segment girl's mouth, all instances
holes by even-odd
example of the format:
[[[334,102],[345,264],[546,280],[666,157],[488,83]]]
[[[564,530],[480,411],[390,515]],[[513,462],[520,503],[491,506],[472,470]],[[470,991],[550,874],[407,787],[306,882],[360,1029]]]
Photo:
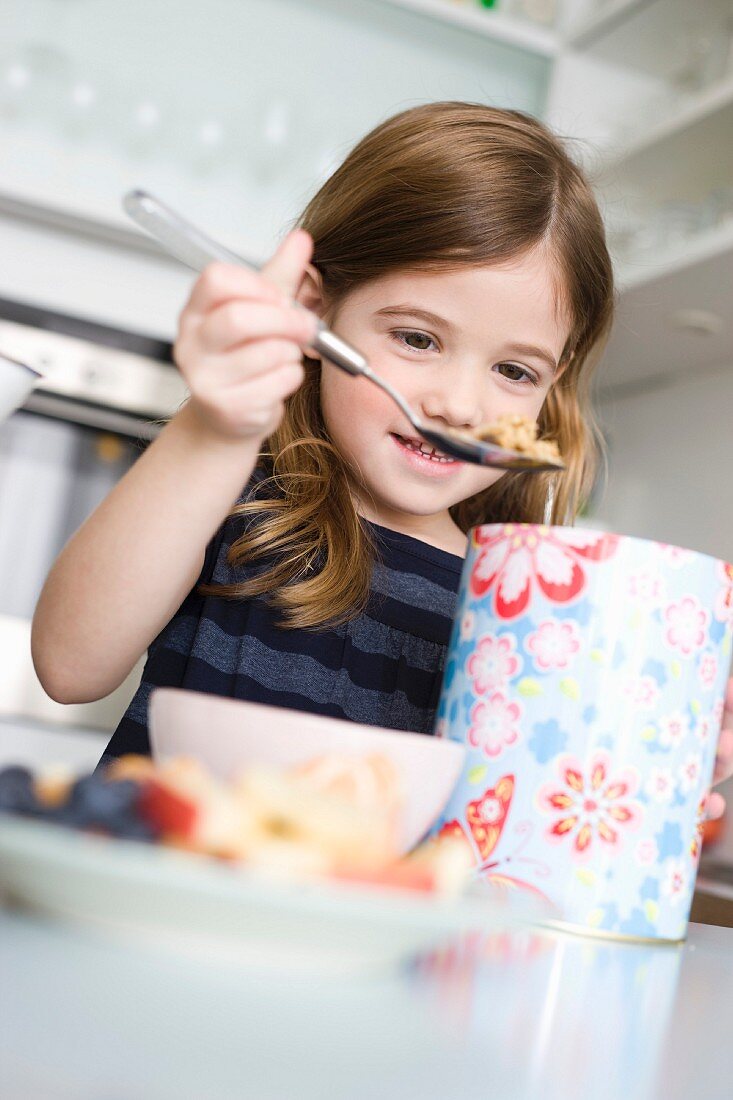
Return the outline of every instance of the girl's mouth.
[[[419,469],[423,472],[432,474],[447,473],[463,465],[463,463],[440,452],[430,444],[418,438],[407,438],[394,433],[390,433],[403,455],[408,458],[412,466]]]

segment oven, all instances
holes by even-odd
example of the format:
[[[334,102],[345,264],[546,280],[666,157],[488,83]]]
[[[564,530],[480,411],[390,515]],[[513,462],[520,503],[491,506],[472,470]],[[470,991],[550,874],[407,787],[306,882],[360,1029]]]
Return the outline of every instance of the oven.
[[[169,342],[18,302],[0,298],[0,350],[38,370],[43,377],[22,408],[0,427],[0,717],[106,731],[114,728],[139,682],[142,660],[124,684],[105,699],[90,704],[60,705],[49,699],[35,676],[30,655],[30,626],[35,605],[51,565],[68,539],[113,487],[187,397],[185,386],[172,361]]]

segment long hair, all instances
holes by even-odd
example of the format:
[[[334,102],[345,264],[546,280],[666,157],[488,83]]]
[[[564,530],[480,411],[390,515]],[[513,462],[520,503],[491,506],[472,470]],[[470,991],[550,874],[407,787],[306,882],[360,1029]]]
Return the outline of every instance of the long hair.
[[[452,518],[464,532],[478,523],[509,521],[572,523],[593,484],[599,450],[598,434],[589,404],[588,379],[610,329],[613,311],[613,276],[600,213],[588,183],[555,135],[537,120],[519,112],[460,102],[438,102],[407,110],[385,121],[361,140],[309,203],[298,221],[314,238],[313,264],[321,276],[325,301],[335,309],[347,294],[370,280],[400,270],[450,270],[465,264],[486,265],[518,257],[537,247],[545,250],[556,274],[556,292],[571,318],[571,331],[561,357],[559,378],[548,394],[539,417],[540,436],[556,440],[567,466],[563,472],[551,474],[504,474],[494,485],[451,508]],[[317,629],[348,621],[362,612],[368,599],[375,549],[369,531],[355,510],[347,467],[327,435],[320,409],[320,363],[304,356],[305,382],[288,400],[282,422],[266,443],[261,460],[269,474],[252,498],[234,507],[232,514],[256,518],[230,549],[230,564],[262,563],[254,576],[239,584],[201,586],[203,593],[245,598],[263,594],[282,612],[281,626]]]

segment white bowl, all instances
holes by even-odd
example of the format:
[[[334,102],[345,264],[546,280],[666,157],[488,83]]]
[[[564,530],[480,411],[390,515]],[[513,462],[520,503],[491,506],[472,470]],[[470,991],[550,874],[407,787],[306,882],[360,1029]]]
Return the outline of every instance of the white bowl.
[[[152,755],[158,761],[181,755],[197,757],[217,778],[228,779],[249,766],[291,767],[327,752],[358,756],[377,752],[389,758],[399,773],[405,799],[401,836],[403,853],[416,845],[437,819],[457,782],[465,756],[465,747],[453,741],[422,734],[388,730],[349,721],[179,689],[161,688],[152,691],[149,706],[149,727]]]

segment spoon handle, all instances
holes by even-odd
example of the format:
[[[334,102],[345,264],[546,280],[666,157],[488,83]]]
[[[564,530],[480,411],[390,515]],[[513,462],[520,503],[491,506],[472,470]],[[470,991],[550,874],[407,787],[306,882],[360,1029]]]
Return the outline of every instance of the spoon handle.
[[[136,189],[129,192],[123,197],[123,208],[133,221],[155,238],[169,253],[194,270],[199,272],[211,262],[218,261],[234,264],[257,271],[261,270],[260,266],[243,258],[210,238],[198,228],[150,194],[142,190]],[[346,341],[329,330],[325,324],[319,320],[317,334],[311,347],[351,375],[370,375],[366,358]]]

